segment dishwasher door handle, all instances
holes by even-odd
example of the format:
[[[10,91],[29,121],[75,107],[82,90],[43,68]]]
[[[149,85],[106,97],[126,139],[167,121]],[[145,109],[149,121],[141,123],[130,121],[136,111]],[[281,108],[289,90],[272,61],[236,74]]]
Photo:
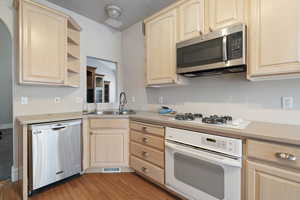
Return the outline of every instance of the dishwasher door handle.
[[[66,126],[62,126],[64,127],[57,127],[51,129],[54,131],[58,131],[62,130],[66,128]]]

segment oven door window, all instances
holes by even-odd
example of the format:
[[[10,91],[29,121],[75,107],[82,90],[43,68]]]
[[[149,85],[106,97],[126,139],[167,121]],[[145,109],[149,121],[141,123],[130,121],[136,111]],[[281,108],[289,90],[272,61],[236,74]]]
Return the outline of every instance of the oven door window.
[[[224,182],[225,176],[224,170],[221,166],[217,165],[201,160],[191,157],[185,155],[180,153],[174,153],[174,175],[176,179],[188,185],[204,192],[218,199],[224,199],[225,194],[224,187],[225,189]]]
[[[223,62],[223,38],[218,38],[216,39],[215,39],[188,46],[180,48],[177,49],[177,64],[178,68],[194,67],[195,66],[206,65],[221,62]]]

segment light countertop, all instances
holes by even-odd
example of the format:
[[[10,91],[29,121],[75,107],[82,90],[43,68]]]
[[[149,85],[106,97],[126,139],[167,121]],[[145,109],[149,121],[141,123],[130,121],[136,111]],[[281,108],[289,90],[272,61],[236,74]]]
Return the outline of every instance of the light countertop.
[[[226,136],[245,139],[247,138],[263,140],[284,143],[296,145],[300,145],[300,125],[291,125],[272,123],[253,121],[244,129],[226,128],[213,125],[198,123],[200,124],[195,123],[179,121],[174,120],[171,116],[163,116],[153,112],[139,112],[134,115],[84,115],[80,113],[69,113],[53,114],[39,115],[25,116],[17,117],[17,120],[23,125],[59,121],[76,119],[89,118],[129,118],[132,120],[146,123],[150,123],[165,126],[171,127],[206,133]]]

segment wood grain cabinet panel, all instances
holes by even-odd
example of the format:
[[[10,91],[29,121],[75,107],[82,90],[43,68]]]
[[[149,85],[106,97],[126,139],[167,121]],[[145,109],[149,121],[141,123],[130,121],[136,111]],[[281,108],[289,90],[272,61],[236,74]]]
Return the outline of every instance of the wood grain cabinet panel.
[[[138,132],[134,130],[131,130],[130,132],[130,136],[131,140],[144,145],[161,150],[163,151],[164,149],[164,139],[160,137],[154,136],[153,136],[149,134]]]
[[[139,158],[152,163],[153,164],[157,165],[162,168],[164,168],[164,152],[153,149],[142,145],[134,142],[131,142],[130,147],[131,154],[132,154]]]
[[[131,156],[130,160],[131,164],[131,167],[137,171],[138,172],[152,179],[158,183],[160,184],[164,184],[164,170],[158,167],[140,159],[134,156]]]
[[[207,32],[211,31],[231,25],[238,23],[244,23],[245,21],[245,0],[206,0],[206,30]]]
[[[130,128],[139,132],[146,134],[156,135],[157,136],[164,137],[165,131],[164,127],[150,124],[143,123],[137,122],[131,122],[130,124]]]
[[[262,164],[254,162],[248,161],[247,164],[247,181],[248,179],[247,186],[247,200],[298,200],[300,196],[300,172],[294,172],[289,170],[277,168]]]
[[[189,0],[180,5],[179,8],[179,40],[181,41],[190,39],[195,37],[200,36],[200,34],[204,33],[204,0]]]
[[[67,62],[67,16],[48,8],[28,0],[20,1],[20,83],[38,84],[63,85],[65,81],[66,68]]]
[[[90,164],[92,168],[112,166],[128,166],[129,148],[128,142],[129,144],[128,137],[128,130],[112,130],[106,129],[108,130],[91,131],[90,144],[91,149]]]
[[[299,0],[282,1],[264,0],[251,0],[249,3],[249,8],[248,43],[249,49],[248,78],[252,80],[261,79],[299,77],[300,71],[300,31],[299,27],[300,21],[300,5]]]
[[[176,63],[175,61],[176,57],[176,53],[177,31],[177,9],[173,9],[149,21],[145,22],[146,30],[146,75],[147,85],[165,84],[174,83],[176,79]]]

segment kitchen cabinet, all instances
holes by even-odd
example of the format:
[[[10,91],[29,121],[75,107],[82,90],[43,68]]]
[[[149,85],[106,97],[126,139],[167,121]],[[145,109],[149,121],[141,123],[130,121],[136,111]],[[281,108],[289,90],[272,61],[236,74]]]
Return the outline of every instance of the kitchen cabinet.
[[[93,168],[119,167],[128,167],[129,153],[129,142],[128,123],[129,125],[128,119],[90,119],[90,167]]]
[[[169,11],[150,20],[145,20],[146,34],[146,75],[147,85],[166,84],[174,83],[176,79],[176,61],[175,63],[176,55],[177,29],[177,9],[173,9]]]
[[[246,163],[247,181],[246,186],[247,196],[247,200],[280,200],[285,199],[294,200],[299,199],[300,191],[300,164],[297,158],[299,157],[300,153],[299,147],[252,140],[247,140],[247,156],[248,158]]]
[[[204,33],[204,0],[188,0],[179,6],[179,40],[182,41],[190,39],[199,36]]]
[[[164,148],[164,140],[165,128],[161,126],[158,126],[150,124],[131,121],[130,124],[130,167],[134,169],[138,173],[142,175],[155,183],[157,183],[160,185],[164,185],[164,181],[165,171],[164,172],[165,165],[164,161],[165,157]]]
[[[299,26],[300,20],[299,13],[300,5],[298,0],[291,0],[287,3],[286,1],[258,0],[250,0],[249,5],[248,40],[248,56],[249,60],[248,67],[248,78],[251,80],[267,79],[282,78],[290,78],[299,77],[300,73],[300,54],[298,53],[300,50],[300,33]]]
[[[248,161],[247,166],[248,184],[247,189],[248,191],[247,200],[281,200],[285,199],[292,200],[298,200],[300,193],[300,173],[294,172],[260,163]]]
[[[78,59],[70,60],[68,56],[70,51],[75,52],[77,56],[79,52],[79,33],[80,29],[70,29],[70,23],[74,24],[73,20],[68,16],[60,12],[29,0],[19,1],[19,82],[22,84],[37,84],[50,85],[73,86],[79,86],[80,80],[80,62]],[[70,41],[75,45],[70,45]]]
[[[245,0],[206,0],[206,7],[205,11],[206,11],[205,17],[206,23],[206,32],[208,32],[234,24],[239,23],[244,23],[245,21]]]

